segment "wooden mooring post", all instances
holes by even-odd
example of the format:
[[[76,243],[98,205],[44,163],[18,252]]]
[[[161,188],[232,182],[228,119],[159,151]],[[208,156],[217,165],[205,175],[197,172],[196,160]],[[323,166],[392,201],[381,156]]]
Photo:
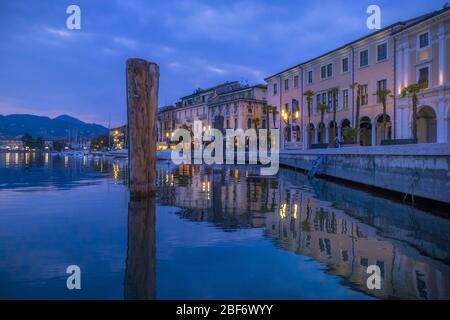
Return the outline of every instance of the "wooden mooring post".
[[[131,198],[141,198],[155,195],[156,159],[156,128],[159,84],[159,65],[141,59],[128,59],[126,63],[127,110],[127,121],[129,171],[129,185]]]

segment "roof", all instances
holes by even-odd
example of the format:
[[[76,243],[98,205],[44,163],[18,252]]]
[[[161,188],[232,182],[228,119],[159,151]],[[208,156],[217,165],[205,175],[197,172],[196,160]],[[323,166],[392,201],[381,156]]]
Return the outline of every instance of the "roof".
[[[350,46],[361,41],[381,33],[388,31],[393,28],[402,26],[401,30],[392,31],[393,35],[422,22],[428,19],[444,12],[450,9],[449,7],[444,7],[443,9],[436,11],[411,19],[394,23],[386,27],[352,41],[341,46],[336,49],[334,49],[314,58],[310,59],[306,61],[293,66],[275,74],[265,78],[266,81],[271,78],[278,76],[290,70],[301,66],[309,63],[313,61],[321,58]]]
[[[189,95],[182,97],[179,99],[184,99],[197,95],[210,91],[212,91],[221,87],[228,85],[232,85],[239,84],[239,82],[237,81],[233,81],[229,82],[226,82],[206,89],[199,89],[193,93]]]

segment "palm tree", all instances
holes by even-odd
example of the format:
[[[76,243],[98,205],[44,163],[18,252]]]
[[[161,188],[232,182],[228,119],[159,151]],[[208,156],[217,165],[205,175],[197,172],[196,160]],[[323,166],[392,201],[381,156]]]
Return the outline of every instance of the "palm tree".
[[[323,127],[325,127],[324,120],[324,115],[326,108],[327,110],[327,105],[325,104],[319,104],[317,105],[317,109],[320,113],[321,117],[321,123]],[[320,125],[319,123],[318,130],[320,130]],[[322,137],[321,141],[323,139]]]
[[[428,87],[428,83],[427,82],[423,82],[423,83],[412,84],[405,87],[402,91],[402,97],[405,97],[407,95],[412,97],[412,114],[413,112],[412,121],[412,131],[413,139],[417,140],[417,117],[418,97],[418,93],[422,90]]]
[[[258,118],[256,118],[252,120],[253,123],[255,127],[255,130],[259,130],[258,129],[260,123],[260,119]]]
[[[315,94],[312,90],[308,90],[304,92],[304,96],[306,97],[307,104],[308,122],[308,126],[311,122],[311,114],[312,100]]]
[[[325,104],[319,104],[317,105],[317,109],[320,113],[321,117],[321,123],[324,124],[324,115],[326,108],[327,110],[327,105]]]
[[[266,124],[268,130],[269,128],[269,115],[272,111],[273,107],[271,105],[265,104],[264,104],[262,108],[262,110],[265,115],[266,119]]]
[[[335,138],[337,134],[336,127],[336,115],[337,109],[336,96],[339,92],[339,87],[334,87],[330,89],[330,90],[332,94],[332,99],[333,99],[332,103],[333,109],[333,115],[334,137],[332,138]]]
[[[386,134],[387,116],[386,107],[387,101],[387,97],[390,96],[391,92],[390,90],[386,89],[378,89],[375,95],[377,95],[378,99],[382,104],[383,108],[383,113],[382,117],[383,125],[382,136],[385,141],[386,138]]]
[[[356,105],[355,118],[354,127],[356,130],[356,142],[359,143],[359,118],[360,114],[361,96],[361,86],[357,83],[356,82],[351,85],[352,90],[353,94],[356,88]]]
[[[274,127],[274,128],[278,127],[276,125],[276,118],[279,113],[276,107],[272,107],[272,116]]]

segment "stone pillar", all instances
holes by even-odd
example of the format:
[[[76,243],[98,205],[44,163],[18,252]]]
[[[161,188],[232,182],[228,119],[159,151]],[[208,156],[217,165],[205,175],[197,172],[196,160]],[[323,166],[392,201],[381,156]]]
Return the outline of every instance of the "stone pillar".
[[[238,125],[239,129],[243,129],[243,130],[245,129],[244,118],[244,107],[243,105],[239,105],[239,118]]]
[[[338,138],[341,143],[342,141],[342,128],[339,124],[337,127]]]
[[[441,98],[438,103],[436,116],[437,126],[437,137],[436,142],[441,143],[446,142],[447,138],[446,125],[447,120],[446,117],[445,103],[444,98]]]
[[[315,126],[314,131],[314,143],[317,144],[318,142],[318,138],[319,128],[316,128]]]
[[[325,129],[325,143],[329,143],[330,141],[330,135],[329,137],[330,133],[329,126],[326,126]]]
[[[376,144],[376,121],[372,121],[371,126],[372,127],[371,132],[371,146],[375,146]]]
[[[445,28],[445,23],[441,22],[438,28],[439,48],[439,66],[438,81],[439,85],[443,85],[447,83],[447,71],[446,67],[447,59],[446,45]]]

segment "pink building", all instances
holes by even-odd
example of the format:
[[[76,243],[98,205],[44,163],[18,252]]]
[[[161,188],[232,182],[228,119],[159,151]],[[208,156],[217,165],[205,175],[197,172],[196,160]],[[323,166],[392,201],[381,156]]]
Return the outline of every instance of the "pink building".
[[[450,142],[450,136],[448,92],[449,66],[447,62],[447,49],[449,45],[449,10],[445,6],[443,9],[426,15],[403,22],[398,22],[322,55],[266,78],[268,85],[268,104],[277,108],[280,116],[277,127],[281,129],[281,148],[302,148],[332,146],[340,142],[345,144],[354,143],[349,135],[344,134],[346,127],[359,127],[359,144],[364,146],[379,145],[384,140],[412,138],[412,108],[410,99],[401,95],[404,87],[412,83],[427,81],[430,87],[420,93],[417,120],[418,142]],[[386,98],[385,125],[383,121],[383,107],[382,100],[377,93],[384,91],[380,89],[385,89],[390,91]]]

